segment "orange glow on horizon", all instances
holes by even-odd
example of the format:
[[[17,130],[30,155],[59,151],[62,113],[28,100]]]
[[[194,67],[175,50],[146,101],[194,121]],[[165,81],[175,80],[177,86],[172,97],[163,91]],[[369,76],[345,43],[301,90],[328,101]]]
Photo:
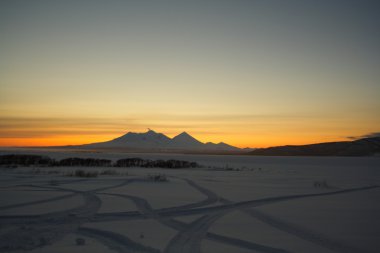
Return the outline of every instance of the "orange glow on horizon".
[[[374,117],[370,118],[363,113],[360,121],[353,118],[336,118],[332,116],[318,117],[293,116],[289,115],[284,116],[268,115],[264,116],[248,115],[217,115],[191,114],[187,115],[151,114],[132,115],[128,117],[110,117],[106,118],[98,117],[87,118],[81,117],[41,117],[31,116],[27,117],[5,116],[0,121],[0,147],[55,146],[77,145],[109,141],[130,132],[145,133],[148,127],[158,133],[162,133],[171,138],[185,131],[198,140],[204,143],[211,142],[216,143],[223,142],[241,148],[261,148],[286,145],[297,145],[350,140],[350,137],[359,137],[371,133],[378,132],[376,126],[380,125],[380,119]]]
[[[298,136],[269,136],[269,135],[257,137],[251,136],[234,136],[230,135],[224,136],[220,136],[188,133],[203,143],[212,142],[217,143],[222,142],[241,148],[245,148],[249,147],[254,148],[261,148],[285,145],[300,145],[325,142],[342,141],[347,141],[347,138],[326,137],[324,138],[317,136],[309,137],[307,138]],[[122,135],[109,135],[66,135],[32,138],[0,138],[0,147],[37,147],[56,146],[77,145],[108,141],[120,136]],[[177,134],[167,134],[168,137],[173,137]]]
[[[57,146],[76,145],[87,144],[96,142],[100,142],[110,140],[114,138],[113,136],[103,136],[101,137],[97,136],[93,136],[57,136],[51,137],[29,138],[0,138],[0,146],[5,147],[34,147],[34,146],[38,147]]]

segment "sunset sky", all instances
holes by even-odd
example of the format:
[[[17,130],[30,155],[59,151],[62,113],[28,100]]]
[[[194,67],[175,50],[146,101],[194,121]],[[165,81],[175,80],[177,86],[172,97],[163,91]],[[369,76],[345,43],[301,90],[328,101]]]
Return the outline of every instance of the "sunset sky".
[[[36,146],[76,144],[104,141],[115,138],[129,131],[144,132],[149,128],[172,137],[184,130],[202,141],[224,142],[241,147],[263,147],[287,144],[300,144],[342,140],[380,132],[380,1],[321,0],[283,1],[214,0],[177,1],[65,0],[5,0],[0,2],[0,146]]]

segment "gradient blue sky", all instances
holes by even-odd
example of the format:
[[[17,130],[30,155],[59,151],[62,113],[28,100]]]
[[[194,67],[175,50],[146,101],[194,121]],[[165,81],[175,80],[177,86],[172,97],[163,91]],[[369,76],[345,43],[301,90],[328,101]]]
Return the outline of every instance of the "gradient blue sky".
[[[380,28],[379,1],[340,1],[334,0],[266,1],[149,1],[45,0],[26,1],[10,0],[0,2],[0,145],[49,145],[74,144],[106,140],[120,135],[127,131],[144,131],[149,127],[172,136],[184,130],[204,141],[224,141],[241,147],[248,146],[252,147],[343,140],[348,136],[359,136],[379,131],[380,87]]]

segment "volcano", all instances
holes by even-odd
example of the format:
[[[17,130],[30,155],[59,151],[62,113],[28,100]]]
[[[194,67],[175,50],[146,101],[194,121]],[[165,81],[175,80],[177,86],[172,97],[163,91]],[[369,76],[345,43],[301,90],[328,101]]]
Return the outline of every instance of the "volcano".
[[[158,133],[154,131],[149,129],[146,133],[139,133],[129,132],[119,137],[109,141],[87,144],[81,145],[77,147],[94,148],[120,148],[139,149],[162,150],[174,150],[213,151],[211,150],[220,151],[239,151],[240,149],[236,147],[221,142],[217,144],[211,142],[205,143],[198,140],[186,132],[183,132],[176,136],[171,138],[161,133]]]

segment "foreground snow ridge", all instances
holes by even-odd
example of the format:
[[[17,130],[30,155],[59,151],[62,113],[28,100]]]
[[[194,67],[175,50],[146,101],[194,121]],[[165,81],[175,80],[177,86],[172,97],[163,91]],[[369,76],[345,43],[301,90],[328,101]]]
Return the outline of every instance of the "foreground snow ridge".
[[[103,159],[99,159],[100,153],[93,154],[98,160],[85,157],[89,153],[80,153],[81,158],[71,160],[70,156],[52,153],[32,156],[0,156],[18,160],[18,167],[0,166],[0,252],[23,252],[28,251],[41,253],[56,252],[183,252],[192,253],[211,252],[232,253],[255,252],[273,253],[300,252],[320,253],[343,252],[376,252],[380,245],[376,236],[380,206],[376,200],[380,197],[378,170],[379,161],[372,158],[322,158],[272,158],[213,156],[197,156],[173,155],[181,160],[188,160],[207,163],[208,167],[193,167],[180,169],[140,167],[145,161],[165,161],[166,154],[147,156],[143,159],[127,158],[119,159],[123,154],[109,154],[108,158],[113,158],[113,162],[120,161],[120,167],[114,166],[118,174],[99,174],[97,178],[67,177],[53,173],[78,167],[87,173],[109,168]],[[208,168],[229,161],[231,166],[260,166],[261,170],[223,171]],[[46,166],[46,157],[53,157],[73,166]],[[41,163],[45,174],[34,174],[35,166],[27,162]],[[97,164],[103,161],[99,166],[85,166],[82,164]],[[317,187],[314,182],[326,182]]]
[[[28,185],[33,189],[39,190],[44,189],[51,191],[66,193],[60,200],[64,198],[71,198],[76,195],[83,197],[84,203],[76,208],[57,212],[53,212],[42,215],[6,215],[0,216],[0,222],[11,229],[0,234],[0,248],[2,252],[9,252],[23,250],[31,250],[52,245],[68,234],[76,233],[99,241],[111,249],[121,252],[161,252],[160,250],[143,244],[141,241],[135,241],[124,235],[94,227],[103,222],[116,222],[153,219],[159,223],[172,229],[178,233],[168,243],[163,252],[200,252],[201,240],[206,239],[248,250],[257,250],[261,252],[291,252],[283,249],[230,237],[207,231],[212,224],[230,212],[240,211],[269,225],[327,249],[339,252],[364,252],[362,250],[296,225],[282,221],[251,208],[260,206],[303,198],[311,198],[371,190],[379,188],[378,186],[361,187],[313,194],[290,195],[238,202],[233,202],[219,196],[214,192],[199,185],[190,179],[178,178],[205,196],[204,200],[185,205],[177,206],[168,208],[154,209],[146,199],[136,196],[108,193],[109,191],[139,182],[141,178],[125,179],[106,188],[100,187],[87,191],[73,190],[65,186],[56,187],[37,185]],[[131,201],[135,204],[138,211],[133,211],[98,213],[102,203],[100,196],[104,195],[113,196]],[[200,217],[189,223],[178,221],[176,218],[190,215],[200,215]],[[14,206],[18,208],[39,203],[25,203]],[[58,201],[57,197],[45,202]],[[60,182],[60,184],[75,183],[76,182]],[[8,209],[13,207],[4,207],[0,210]],[[206,207],[211,204],[218,204],[214,206]],[[84,244],[84,239],[78,241]]]

